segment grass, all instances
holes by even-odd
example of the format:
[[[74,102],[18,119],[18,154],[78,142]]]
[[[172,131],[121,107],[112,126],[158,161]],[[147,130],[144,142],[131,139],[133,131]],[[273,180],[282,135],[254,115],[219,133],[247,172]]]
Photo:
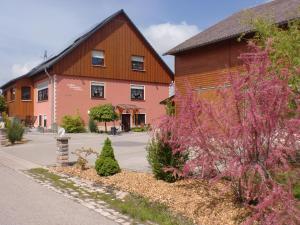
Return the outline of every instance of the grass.
[[[42,168],[36,168],[26,171],[31,175],[37,179],[50,182],[54,186],[59,189],[71,189],[79,194],[78,197],[81,198],[90,198],[103,201],[110,205],[110,207],[118,211],[123,214],[125,214],[136,220],[137,223],[140,222],[150,221],[162,225],[188,225],[193,223],[182,217],[177,215],[172,214],[167,207],[159,203],[154,203],[142,197],[130,194],[126,196],[123,200],[116,198],[113,192],[107,194],[96,192],[88,191],[80,187],[76,186],[74,182],[64,179],[61,177]]]
[[[292,171],[284,173],[277,174],[276,179],[279,183],[284,184],[286,184],[288,181],[288,179],[292,180],[292,189],[295,198],[299,200],[300,200],[300,179],[299,172],[300,172],[299,168],[294,168]]]
[[[145,132],[149,130],[145,127],[133,127],[132,129],[131,127],[131,131],[136,132]]]

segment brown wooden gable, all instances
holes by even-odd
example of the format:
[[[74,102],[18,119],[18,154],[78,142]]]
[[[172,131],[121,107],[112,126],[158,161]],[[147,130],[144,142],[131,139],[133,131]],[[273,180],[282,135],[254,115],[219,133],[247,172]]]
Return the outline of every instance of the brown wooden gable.
[[[121,12],[108,23],[103,26],[68,54],[65,56],[53,66],[53,71],[55,74],[92,77],[114,79],[137,81],[163,83],[169,84],[173,78],[173,74],[167,66],[163,63],[161,59],[137,29],[124,12]],[[93,66],[91,62],[91,56],[92,50],[103,50],[105,54],[105,67]],[[144,56],[145,62],[145,71],[133,71],[131,68],[131,56],[134,55]]]

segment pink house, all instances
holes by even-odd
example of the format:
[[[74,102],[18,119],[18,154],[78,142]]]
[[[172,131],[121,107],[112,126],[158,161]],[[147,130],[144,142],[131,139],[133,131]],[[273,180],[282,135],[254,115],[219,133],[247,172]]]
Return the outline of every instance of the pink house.
[[[63,116],[79,114],[87,124],[89,109],[94,106],[109,103],[113,104],[120,115],[120,120],[115,124],[127,130],[135,126],[155,123],[165,112],[164,107],[158,103],[169,96],[169,85],[173,79],[173,73],[151,46],[123,10],[121,10],[104,20],[90,31],[80,37],[71,45],[57,55],[39,65],[26,74],[5,84],[1,88],[7,100],[9,116],[15,116],[25,120],[35,120],[35,126],[45,127],[49,128],[59,126]]]

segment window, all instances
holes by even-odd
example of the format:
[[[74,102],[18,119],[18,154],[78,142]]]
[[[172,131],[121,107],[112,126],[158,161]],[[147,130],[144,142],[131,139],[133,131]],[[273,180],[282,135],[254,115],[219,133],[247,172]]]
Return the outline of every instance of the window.
[[[22,87],[21,90],[21,100],[31,100],[31,88],[29,87]]]
[[[99,66],[104,66],[104,52],[102,51],[98,51],[94,50],[96,51],[92,51],[92,65]]]
[[[132,56],[131,58],[132,66],[132,70],[138,70],[143,71],[144,69],[144,57],[142,56]]]
[[[10,100],[13,101],[15,100],[16,96],[16,89],[15,88],[11,88],[10,91]]]
[[[91,97],[94,98],[104,98],[104,83],[95,82],[91,82]]]
[[[142,85],[131,85],[131,99],[134,100],[142,100],[146,99],[144,97],[144,86]]]
[[[38,90],[38,100],[39,102],[43,101],[47,101],[48,99],[48,88],[45,88]]]
[[[145,114],[135,114],[135,126],[141,126],[145,125]]]

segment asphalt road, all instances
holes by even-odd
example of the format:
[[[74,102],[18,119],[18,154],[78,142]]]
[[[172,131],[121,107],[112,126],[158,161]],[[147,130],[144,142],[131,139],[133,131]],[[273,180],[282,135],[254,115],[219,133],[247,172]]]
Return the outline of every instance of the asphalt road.
[[[30,168],[33,164],[10,156],[0,152],[0,225],[115,225],[118,224],[85,207],[63,196],[40,185],[24,175],[19,169],[25,169],[28,165]]]
[[[149,135],[144,132],[140,133],[124,133],[120,135],[113,136],[111,135],[86,133],[80,134],[66,134],[72,138],[69,141],[69,153],[70,161],[76,161],[76,156],[72,152],[81,147],[90,147],[100,152],[105,139],[108,137],[111,139],[115,154],[121,168],[137,171],[147,172],[151,171],[146,158],[146,152],[145,148],[149,139]],[[5,147],[0,148],[0,152],[3,151],[19,158],[41,165],[46,166],[55,164],[56,160],[56,142],[54,134],[37,134],[29,133],[24,136],[28,143]],[[89,157],[89,162],[92,166],[95,161],[95,157]]]

